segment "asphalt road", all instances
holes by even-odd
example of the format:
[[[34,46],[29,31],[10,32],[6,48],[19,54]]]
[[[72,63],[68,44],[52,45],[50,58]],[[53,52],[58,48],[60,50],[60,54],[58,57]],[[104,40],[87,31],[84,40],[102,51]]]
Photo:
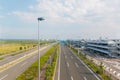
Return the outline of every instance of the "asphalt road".
[[[33,63],[38,59],[38,55],[36,54],[32,56],[17,64],[1,72],[0,73],[0,80],[16,80],[16,77],[22,73]],[[53,45],[50,46],[47,48],[41,51],[41,55],[42,55]]]
[[[84,62],[80,60],[69,48],[63,45],[61,45],[61,48],[59,56],[59,62],[57,72],[56,70],[57,77],[55,76],[54,80],[102,80],[89,68],[88,67],[85,63],[82,63]]]
[[[34,48],[30,50],[24,52],[13,56],[11,54],[3,55],[4,57],[3,58],[5,59],[1,60],[0,61],[0,66],[10,62],[15,60],[19,58],[24,56],[24,55],[28,54],[37,50],[37,46],[36,48]],[[46,46],[41,46],[41,48],[45,47]],[[14,54],[13,52],[12,54]]]
[[[19,58],[24,56],[25,55],[37,50],[37,49],[38,48],[34,49],[21,53],[14,56],[10,55],[8,56],[2,60],[0,60],[0,66],[4,65],[5,64],[15,60]]]

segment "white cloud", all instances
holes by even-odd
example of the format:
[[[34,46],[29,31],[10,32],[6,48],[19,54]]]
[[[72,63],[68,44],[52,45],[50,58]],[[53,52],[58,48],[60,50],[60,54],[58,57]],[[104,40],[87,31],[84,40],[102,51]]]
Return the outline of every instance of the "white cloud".
[[[30,5],[29,8],[32,12],[26,12],[18,11],[14,11],[13,14],[15,14],[20,17],[24,19],[26,18],[26,20],[33,19],[38,16],[43,16],[45,17],[52,22],[75,22],[79,23],[83,22],[85,23],[90,22],[94,22],[94,20],[99,19],[101,17],[106,20],[107,19],[114,21],[113,20],[113,19],[116,15],[116,17],[120,15],[120,12],[116,12],[119,11],[120,11],[120,10],[118,10],[120,6],[113,6],[119,4],[120,2],[119,0],[113,0],[115,1],[111,0],[64,0],[66,1],[60,0],[37,0],[38,4],[34,5]]]
[[[36,5],[32,5],[28,6],[28,7],[30,11],[31,12],[17,11],[12,12],[12,14],[17,16],[21,19],[25,21],[30,21],[28,22],[34,21],[38,16],[42,16],[46,18],[49,23],[57,24],[58,25],[62,23],[64,24],[65,23],[78,24],[85,24],[90,28],[88,29],[85,28],[84,33],[86,34],[99,35],[105,35],[103,34],[110,35],[120,35],[120,31],[119,33],[120,27],[119,29],[120,23],[120,0],[37,0],[38,3]],[[95,29],[93,33],[93,29],[92,31],[91,28],[94,29]]]

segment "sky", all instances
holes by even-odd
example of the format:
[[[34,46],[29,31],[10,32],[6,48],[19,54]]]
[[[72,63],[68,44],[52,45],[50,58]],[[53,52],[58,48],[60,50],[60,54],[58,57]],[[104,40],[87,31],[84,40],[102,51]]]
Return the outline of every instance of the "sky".
[[[120,39],[120,0],[0,0],[0,39],[37,39],[37,31],[38,23],[37,18],[40,17],[44,17],[45,20],[40,22],[40,38],[43,39],[99,39],[100,37],[104,39]]]

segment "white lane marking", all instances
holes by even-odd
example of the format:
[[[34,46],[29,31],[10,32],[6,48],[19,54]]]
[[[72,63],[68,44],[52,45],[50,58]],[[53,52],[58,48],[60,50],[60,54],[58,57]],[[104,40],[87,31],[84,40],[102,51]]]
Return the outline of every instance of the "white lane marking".
[[[87,80],[86,76],[85,78],[84,76],[84,80]]]
[[[72,54],[76,56],[76,58],[88,69],[98,80],[102,80],[97,76],[96,75],[85,63],[76,55],[75,55],[73,51],[69,49],[72,53]]]
[[[2,80],[8,76],[8,74],[6,75],[1,78],[0,79],[1,80]]]
[[[66,54],[65,56],[65,60],[67,58]]]
[[[79,67],[77,63],[75,62],[76,67],[78,68]]]
[[[71,58],[72,59],[73,59],[72,55]]]
[[[67,65],[69,68],[69,63],[67,61]]]
[[[59,67],[58,76],[58,80],[60,80],[60,64],[61,58],[60,60],[61,56],[61,46],[60,48],[59,59]]]
[[[71,75],[71,80],[73,80],[73,77]]]
[[[21,67],[25,65],[26,64],[28,63],[26,62],[25,61],[22,65],[21,63]]]

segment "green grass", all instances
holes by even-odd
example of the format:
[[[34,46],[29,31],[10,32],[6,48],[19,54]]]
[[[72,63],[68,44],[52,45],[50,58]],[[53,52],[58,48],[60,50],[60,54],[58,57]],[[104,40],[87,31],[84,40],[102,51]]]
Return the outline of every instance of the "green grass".
[[[50,55],[54,52],[56,46],[53,46],[52,48],[45,53],[45,55],[41,56],[40,60],[41,64],[40,62],[40,67],[42,68],[48,59]]]
[[[0,60],[3,60],[5,58],[0,58]]]
[[[24,45],[20,43],[5,43],[7,44],[2,44],[4,45],[0,46],[0,56],[3,55],[13,53],[20,51],[29,49],[33,48],[33,45],[35,44],[24,44]],[[23,49],[20,49],[21,48]]]
[[[0,56],[3,55],[13,53],[24,50],[30,49],[38,45],[38,41],[36,40],[0,40]],[[52,43],[56,41],[51,40],[53,41],[44,40],[40,40],[40,45],[41,45]]]
[[[13,56],[14,56],[18,54],[26,52],[30,50],[32,49],[27,49],[28,50],[21,50],[23,51],[16,52],[13,54],[10,55]],[[35,47],[33,48],[31,48],[33,49],[37,48]]]
[[[52,63],[48,65],[47,69],[46,70],[46,80],[52,80],[55,70],[55,68],[57,61],[56,63],[58,54],[59,51],[59,48],[57,48],[54,55]]]
[[[38,76],[38,60],[32,64],[26,71],[19,76],[18,76],[16,80],[32,80],[36,77]],[[57,46],[54,46],[48,50],[42,57],[41,55],[40,62],[41,62],[40,64],[41,70],[48,59],[49,57],[54,51],[56,47]]]
[[[88,58],[84,57],[86,56],[81,53],[79,55],[77,54],[77,50],[74,49],[74,48],[70,48],[76,53],[76,55],[80,57],[79,58],[87,64],[93,71],[101,76],[103,80],[113,80],[103,72],[103,67],[101,66],[102,64],[102,62],[100,66],[95,65],[92,60],[86,59]]]

